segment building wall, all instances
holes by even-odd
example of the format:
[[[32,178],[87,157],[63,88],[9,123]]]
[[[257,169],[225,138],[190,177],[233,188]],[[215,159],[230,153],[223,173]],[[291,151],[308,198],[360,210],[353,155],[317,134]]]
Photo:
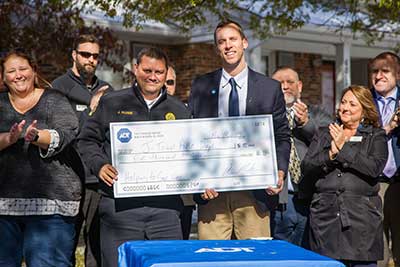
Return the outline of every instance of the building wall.
[[[301,78],[303,85],[302,97],[305,103],[312,104],[321,104],[322,100],[321,95],[321,75],[322,59],[321,55],[313,54],[295,53],[295,68],[298,72]]]
[[[183,101],[187,101],[190,91],[191,83],[193,79],[201,75],[212,71],[221,67],[221,60],[217,55],[213,44],[198,43],[198,44],[177,45],[171,46],[160,46],[167,54],[172,64],[175,68],[177,79],[176,95]]]
[[[278,66],[288,66],[294,68],[298,72],[299,76],[303,83],[302,99],[305,103],[310,104],[321,104],[322,100],[321,93],[321,77],[322,59],[321,55],[317,54],[301,53],[293,53],[289,52],[277,51],[276,55],[277,57],[276,61]]]
[[[192,80],[198,76],[214,70],[221,67],[221,61],[216,52],[213,44],[208,44],[200,43],[198,44],[194,44],[171,46],[160,46],[168,55],[172,64],[174,65],[177,75],[177,88],[176,95],[185,102],[189,95]],[[322,104],[321,87],[321,78],[322,56],[317,54],[293,53],[293,66],[298,72],[304,84],[302,98],[307,104]]]
[[[175,68],[177,76],[177,87],[176,94],[182,101],[187,101],[190,91],[191,83],[193,79],[201,75],[221,67],[221,61],[216,52],[213,44],[203,43],[195,43],[197,44],[174,45],[157,45],[166,52],[172,64]],[[293,66],[298,72],[303,82],[303,87],[302,100],[309,104],[321,104],[321,74],[322,60],[321,55],[300,53],[293,53]],[[65,71],[61,73],[50,65],[41,64],[40,69],[46,79],[51,82],[55,78],[64,73]],[[121,73],[116,73],[116,75],[121,75]],[[278,61],[278,66],[281,64]]]

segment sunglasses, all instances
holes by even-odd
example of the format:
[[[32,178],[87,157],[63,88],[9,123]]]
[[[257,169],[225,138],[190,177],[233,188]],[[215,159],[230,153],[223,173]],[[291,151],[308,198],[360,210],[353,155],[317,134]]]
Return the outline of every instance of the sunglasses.
[[[175,81],[171,79],[167,80],[166,79],[166,84],[169,86],[173,86],[175,83]]]
[[[91,57],[93,57],[94,60],[97,60],[99,56],[99,54],[97,53],[93,53],[82,51],[77,51],[78,54],[87,59]]]

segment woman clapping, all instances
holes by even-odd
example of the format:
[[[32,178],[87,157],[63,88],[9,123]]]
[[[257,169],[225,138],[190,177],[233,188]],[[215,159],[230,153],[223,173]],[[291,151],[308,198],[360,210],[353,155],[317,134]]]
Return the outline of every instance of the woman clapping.
[[[382,202],[378,195],[379,185],[377,178],[383,171],[388,155],[386,136],[384,131],[379,128],[379,117],[370,90],[360,86],[351,86],[343,91],[338,111],[338,121],[323,129],[316,134],[304,159],[302,165],[306,177],[315,177],[315,189],[310,210],[310,246],[312,250],[319,253],[341,261],[348,266],[376,266],[378,260],[383,258]]]
[[[40,85],[35,66],[29,56],[21,52],[10,52],[1,62],[3,79],[8,92],[0,92],[0,245],[0,266],[20,266],[23,257],[28,266],[71,266],[71,258],[75,233],[74,226],[74,217],[78,214],[81,189],[81,183],[78,174],[81,170],[80,160],[72,146],[73,141],[77,133],[78,127],[78,121],[67,99],[51,89],[44,89]]]

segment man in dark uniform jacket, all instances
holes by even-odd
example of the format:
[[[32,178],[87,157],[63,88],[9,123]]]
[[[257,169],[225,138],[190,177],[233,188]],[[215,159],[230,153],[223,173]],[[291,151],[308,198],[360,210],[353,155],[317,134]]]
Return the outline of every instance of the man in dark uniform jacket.
[[[222,60],[223,68],[204,75],[193,81],[189,103],[194,118],[204,118],[272,114],[274,130],[278,172],[277,188],[268,188],[267,190],[239,191],[218,193],[213,190],[208,190],[199,197],[203,199],[195,198],[199,203],[199,221],[198,226],[200,239],[229,239],[233,236],[238,239],[245,239],[263,236],[270,236],[269,221],[269,212],[266,208],[267,192],[271,195],[279,193],[282,189],[283,181],[288,165],[290,146],[290,137],[284,99],[279,83],[267,77],[248,68],[245,60],[244,51],[248,46],[248,41],[240,25],[232,20],[219,23],[214,32],[214,40],[218,53]]]
[[[103,267],[113,267],[118,265],[118,246],[129,240],[145,240],[182,239],[182,234],[179,217],[180,212],[183,208],[183,203],[179,195],[136,197],[115,199],[113,195],[113,186],[118,174],[116,169],[111,165],[110,122],[150,121],[172,119],[187,119],[191,117],[190,112],[182,102],[167,93],[164,85],[168,67],[168,58],[159,48],[145,48],[139,54],[134,69],[137,82],[130,88],[114,92],[102,97],[96,111],[86,122],[78,138],[78,144],[84,160],[92,173],[96,173],[100,181],[100,188],[103,195],[100,201],[99,212],[102,215],[100,219],[100,230],[102,261]]]
[[[59,91],[67,97],[80,122],[81,127],[87,116],[87,115],[95,110],[100,97],[107,91],[112,90],[111,86],[107,83],[97,78],[95,72],[98,62],[99,53],[100,47],[97,38],[92,35],[80,35],[76,41],[72,53],[73,65],[71,69],[68,69],[66,73],[53,81],[52,85],[54,89]],[[83,233],[85,245],[85,267],[97,267],[101,266],[100,258],[100,249],[98,207],[99,200],[101,195],[97,192],[98,188],[98,179],[85,168],[85,179],[84,196],[82,199],[80,212],[76,226],[76,246],[78,243],[81,228],[83,224]]]

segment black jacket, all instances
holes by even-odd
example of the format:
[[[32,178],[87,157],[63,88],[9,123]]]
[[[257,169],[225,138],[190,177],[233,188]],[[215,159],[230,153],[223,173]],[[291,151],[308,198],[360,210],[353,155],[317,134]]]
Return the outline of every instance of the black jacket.
[[[173,113],[176,119],[189,119],[191,116],[189,111],[181,101],[174,97],[167,94],[165,89],[162,90],[162,95],[153,106],[149,110],[138,87],[135,84],[133,87],[117,91],[112,92],[101,98],[99,105],[96,111],[86,122],[78,138],[78,144],[82,157],[92,173],[98,174],[102,166],[106,164],[111,164],[110,128],[108,123],[113,122],[148,121],[165,120],[166,113]],[[148,203],[156,205],[162,204],[169,205],[174,202],[182,204],[179,195],[174,196],[146,197],[137,197],[131,200],[139,205],[152,205]],[[110,187],[101,181],[100,186],[101,192],[109,197],[113,197],[112,187]]]
[[[90,90],[80,77],[76,76],[70,68],[65,74],[55,79],[52,83],[52,87],[56,90],[60,92],[67,97],[79,119],[82,112],[87,110],[89,107],[91,99],[94,93],[103,86],[108,85],[109,89],[105,92],[107,93],[113,90],[112,86],[106,82],[99,79],[95,75],[93,78],[93,84]]]
[[[383,228],[382,201],[378,194],[379,190],[378,176],[382,172],[387,160],[388,155],[386,133],[381,129],[366,126],[358,129],[356,137],[346,143],[338,154],[335,160],[330,160],[328,153],[332,141],[328,128],[324,128],[316,134],[302,163],[303,171],[306,179],[314,179],[315,185],[315,190],[310,210],[310,246],[313,251],[326,256],[342,260],[375,261],[383,258]]]
[[[91,89],[89,90],[87,86],[80,77],[76,76],[70,68],[65,74],[55,79],[52,83],[52,87],[56,90],[60,92],[67,97],[76,115],[79,120],[80,128],[81,128],[85,121],[90,110],[89,106],[92,96],[103,86],[108,85],[109,87],[106,92],[107,93],[114,89],[107,83],[99,79],[95,75],[93,78],[93,84]],[[85,165],[85,184],[93,184],[98,182],[97,178],[89,172],[87,167]]]

